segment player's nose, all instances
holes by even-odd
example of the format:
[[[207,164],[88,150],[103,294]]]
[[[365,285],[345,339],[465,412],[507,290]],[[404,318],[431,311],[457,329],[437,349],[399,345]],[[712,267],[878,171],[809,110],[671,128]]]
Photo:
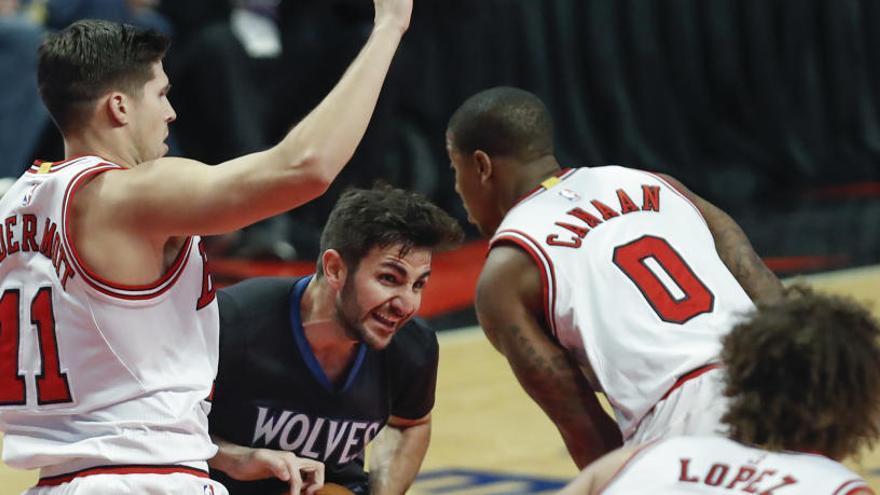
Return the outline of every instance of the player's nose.
[[[395,315],[401,317],[407,316],[417,311],[420,304],[421,294],[408,290],[404,291],[392,300],[391,308]]]

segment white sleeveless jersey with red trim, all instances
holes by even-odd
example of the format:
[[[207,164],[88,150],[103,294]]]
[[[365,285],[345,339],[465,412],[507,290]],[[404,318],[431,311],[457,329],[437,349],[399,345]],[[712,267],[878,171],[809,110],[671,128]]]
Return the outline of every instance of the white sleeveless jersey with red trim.
[[[491,246],[515,244],[530,254],[542,272],[546,324],[559,343],[584,365],[590,366],[616,412],[617,420],[626,439],[632,434],[641,419],[670,389],[680,376],[716,360],[720,347],[719,337],[727,333],[740,315],[754,308],[752,302],[718,256],[711,233],[696,207],[658,175],[617,166],[564,170],[523,199],[509,211],[491,240]]]
[[[13,468],[42,468],[45,477],[101,465],[140,464],[184,464],[206,469],[204,461],[216,452],[207,432],[208,401],[217,366],[219,338],[219,316],[199,237],[187,238],[172,266],[160,280],[146,286],[122,286],[102,279],[85,267],[71,243],[68,212],[75,192],[90,179],[103,172],[127,173],[123,168],[96,157],[80,157],[64,163],[36,165],[24,174],[0,200],[0,428],[3,432],[3,460]]]
[[[839,463],[820,455],[790,452],[771,452],[747,446],[722,437],[675,437],[648,444],[633,455],[599,493],[603,495],[637,495],[716,494],[749,493],[767,495],[847,495],[861,489],[871,490],[865,480]]]

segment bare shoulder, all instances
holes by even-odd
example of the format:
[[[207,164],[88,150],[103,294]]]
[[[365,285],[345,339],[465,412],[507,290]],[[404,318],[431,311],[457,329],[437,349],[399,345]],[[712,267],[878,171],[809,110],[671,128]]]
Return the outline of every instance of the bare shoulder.
[[[656,173],[655,175],[659,177],[668,183],[672,187],[679,192],[684,195],[689,199],[693,201],[694,198],[698,198],[698,196],[685,186],[682,182],[675,178],[669,175],[662,173]]]
[[[620,471],[643,447],[622,447],[607,454],[588,466],[570,483],[558,495],[590,495],[599,494],[615,477]]]
[[[540,298],[543,290],[540,270],[530,256],[523,249],[510,245],[503,244],[493,247],[490,251],[480,275],[477,288],[477,306],[496,305],[512,298],[522,301],[528,306],[532,307],[536,301],[540,308]]]
[[[100,190],[100,197],[114,198],[116,191],[121,196],[125,197],[154,181],[156,185],[185,173],[195,168],[205,167],[205,165],[197,161],[178,157],[167,157],[142,163],[134,167],[111,170],[97,176],[82,188],[82,190],[93,189]]]

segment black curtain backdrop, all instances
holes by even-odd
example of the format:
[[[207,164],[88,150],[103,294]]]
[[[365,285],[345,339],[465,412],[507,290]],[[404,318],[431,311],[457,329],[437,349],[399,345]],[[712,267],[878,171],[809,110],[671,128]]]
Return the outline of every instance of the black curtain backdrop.
[[[440,167],[445,166],[442,150],[443,132],[449,115],[465,97],[483,88],[505,84],[532,90],[545,100],[557,120],[558,152],[563,161],[574,165],[623,164],[669,172],[700,192],[728,206],[809,187],[878,179],[880,148],[877,105],[880,70],[880,35],[875,27],[880,19],[880,2],[839,0],[440,0],[417,2],[414,23],[406,38],[398,64],[405,67],[405,77],[394,80],[407,88],[399,94],[397,118],[414,124],[429,140]]]
[[[432,194],[453,211],[457,206],[443,147],[443,134],[449,114],[471,93],[496,85],[515,85],[532,91],[545,100],[556,119],[558,156],[569,166],[618,164],[669,173],[737,218],[764,256],[816,255],[837,257],[842,264],[880,261],[880,137],[877,106],[880,67],[880,2],[846,0],[440,0],[419,2],[398,63],[405,91],[398,91],[397,119],[388,125],[406,122],[428,141],[438,180]],[[860,194],[821,195],[828,186],[861,184]]]
[[[345,185],[367,185],[377,178],[426,193],[448,210],[464,218],[444,149],[444,132],[449,115],[469,95],[495,85],[514,85],[537,93],[548,105],[556,120],[558,157],[565,166],[617,164],[669,173],[740,220],[764,256],[800,254],[836,255],[845,249],[851,262],[868,262],[880,259],[880,211],[878,187],[861,196],[820,194],[831,185],[876,184],[880,178],[880,131],[878,101],[880,71],[880,2],[852,0],[416,0],[413,22],[397,56],[374,119],[357,154],[329,194],[292,215],[317,229]],[[241,107],[266,108],[267,144],[277,139],[327,93],[368,35],[373,16],[367,0],[282,0],[280,14],[284,53],[268,77],[250,77],[262,85],[256,94],[271,101]],[[218,143],[212,136],[201,136],[202,143]],[[180,113],[180,122],[199,117]]]

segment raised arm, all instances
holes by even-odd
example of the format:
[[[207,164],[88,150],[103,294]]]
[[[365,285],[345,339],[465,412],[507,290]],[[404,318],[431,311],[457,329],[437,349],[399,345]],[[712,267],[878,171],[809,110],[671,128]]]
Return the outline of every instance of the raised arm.
[[[144,232],[157,238],[195,234],[216,234],[234,230],[295,207],[322,194],[352,156],[368,125],[394,54],[410,20],[412,0],[375,0],[375,24],[368,41],[337,84],[318,106],[291,130],[280,143],[268,150],[240,157],[212,167],[194,161],[175,158],[164,158],[138,166],[131,170],[108,173],[101,177],[107,187],[100,187],[100,205],[113,213],[108,220],[121,226],[136,225],[136,233]]]
[[[407,492],[417,475],[429,445],[431,432],[431,414],[418,420],[410,420],[391,416],[388,424],[376,439],[372,441],[369,462],[370,484],[370,493],[374,495],[402,495]]]
[[[515,375],[526,392],[537,402],[558,428],[574,462],[580,468],[622,444],[618,426],[603,410],[594,392],[578,367],[562,348],[552,340],[544,326],[541,278],[537,268],[525,252],[515,247],[499,246],[491,250],[478,282],[476,304],[479,321],[488,339],[507,359]]]
[[[694,193],[674,178],[664,175],[660,176],[683,194],[697,207],[707,223],[714,239],[719,256],[752,300],[758,303],[771,303],[782,297],[785,287],[767,267],[756,253],[746,235],[735,221],[723,211]]]

